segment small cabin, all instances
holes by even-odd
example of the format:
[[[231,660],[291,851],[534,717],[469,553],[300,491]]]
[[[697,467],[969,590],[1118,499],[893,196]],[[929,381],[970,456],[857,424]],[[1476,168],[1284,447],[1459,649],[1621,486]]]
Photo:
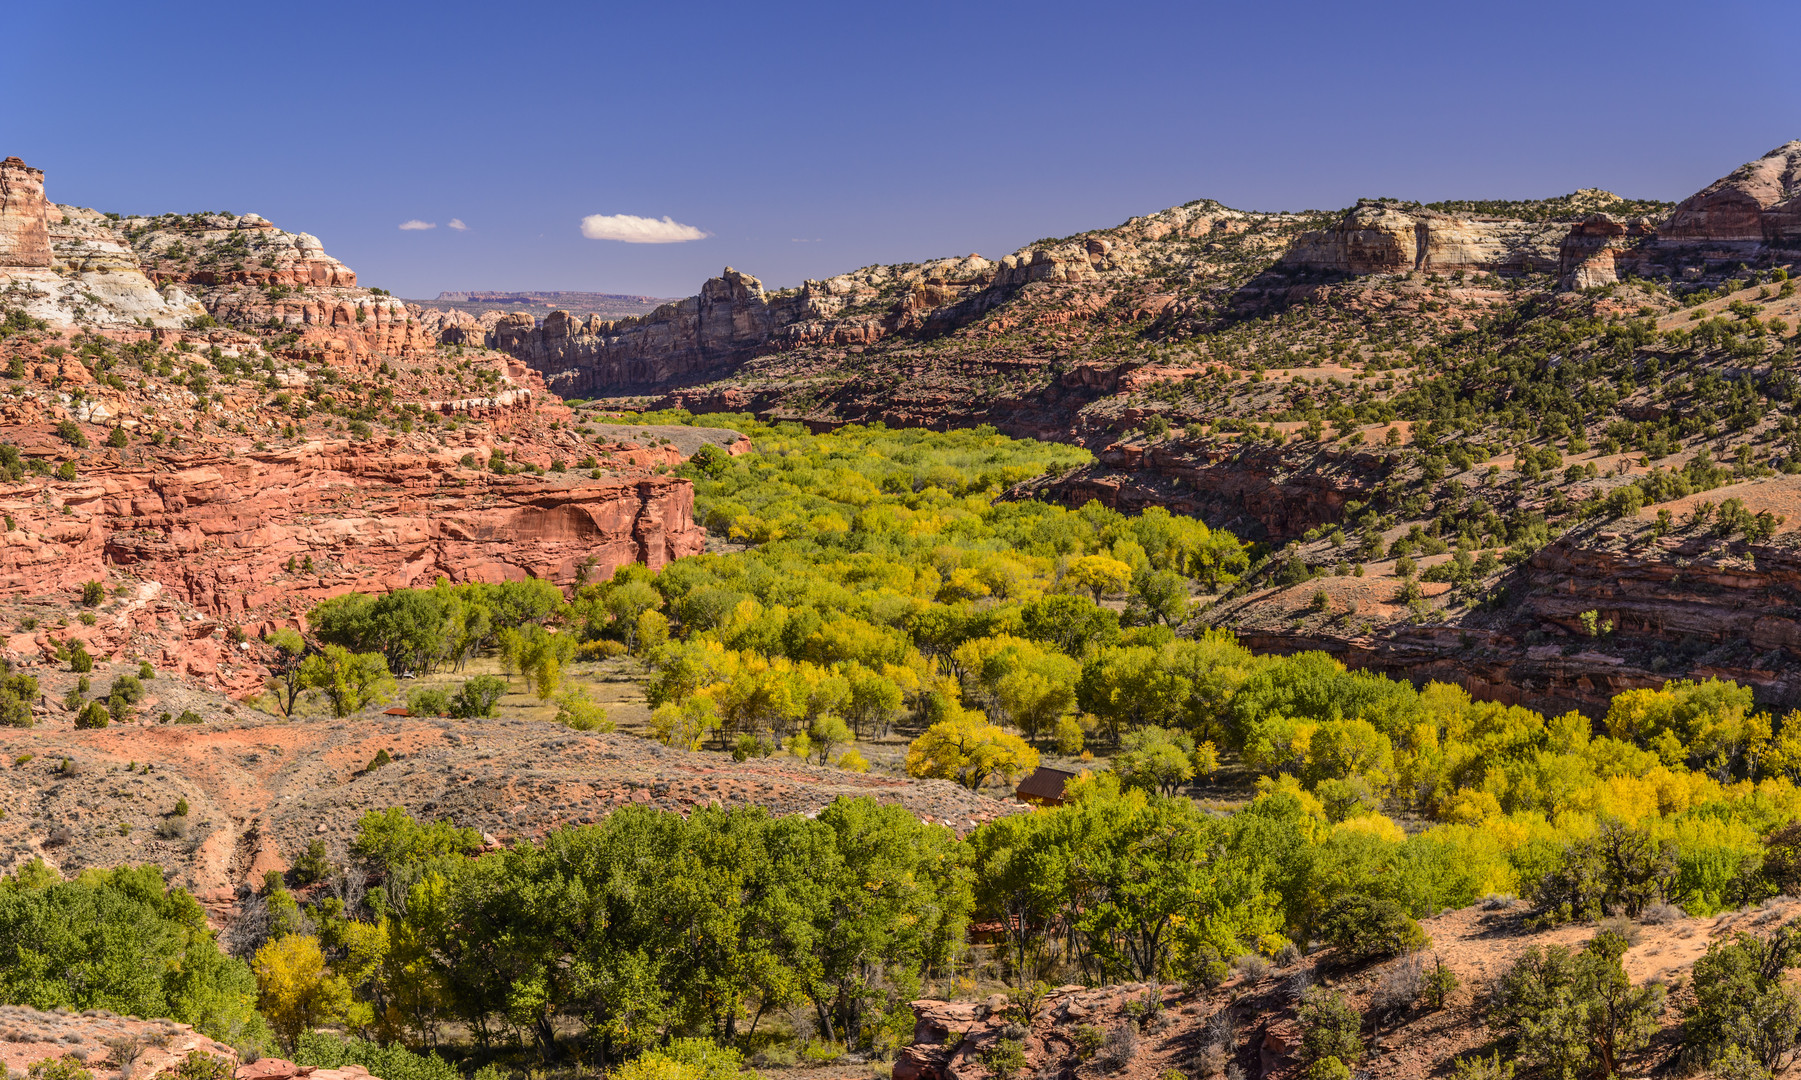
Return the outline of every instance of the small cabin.
[[[1027,804],[1042,806],[1061,806],[1065,801],[1064,791],[1068,782],[1076,777],[1077,773],[1044,766],[1040,766],[1020,782],[1016,790],[1016,799]]]

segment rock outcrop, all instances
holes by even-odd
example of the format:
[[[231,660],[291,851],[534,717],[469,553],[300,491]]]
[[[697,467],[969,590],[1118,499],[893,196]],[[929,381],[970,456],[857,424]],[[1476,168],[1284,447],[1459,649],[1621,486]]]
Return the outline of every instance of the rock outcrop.
[[[258,215],[203,214],[121,218],[46,201],[43,173],[12,157],[0,166],[0,287],[10,290],[8,304],[57,326],[130,326],[181,327],[208,316],[236,326],[341,327],[361,332],[373,349],[398,355],[435,345],[440,337],[427,333],[405,303],[379,291],[359,288],[355,272],[328,254],[316,236],[283,231]]]
[[[1680,203],[1660,229],[1661,236],[1675,242],[1765,247],[1801,247],[1801,139],[1787,143],[1746,164]]]
[[[772,308],[759,280],[728,267],[720,277],[707,280],[697,296],[663,306],[646,316],[615,322],[593,318],[578,320],[565,311],[552,311],[540,325],[530,314],[514,313],[500,317],[491,335],[491,346],[519,357],[542,372],[558,389],[645,389],[719,373],[769,343],[778,323],[788,321]]]
[[[197,289],[226,285],[249,285],[257,287],[356,289],[357,274],[327,253],[317,236],[283,231],[258,215],[197,214],[126,218],[118,223],[139,259],[159,284],[174,283]]]
[[[9,157],[0,162],[0,267],[44,269],[51,265],[51,251],[47,226],[48,206],[45,195],[43,171],[28,166],[18,157]]]
[[[1558,266],[1558,249],[1569,225],[1480,216],[1458,216],[1365,199],[1327,230],[1302,234],[1281,260],[1285,267],[1313,272],[1352,275],[1422,271],[1486,271],[1514,273],[1551,271]]]
[[[1644,218],[1626,221],[1602,212],[1589,216],[1572,227],[1560,246],[1558,272],[1562,289],[1581,289],[1611,284],[1620,280],[1622,267],[1635,265],[1642,262],[1647,243],[1656,239],[1656,228]]]
[[[1383,456],[1366,449],[1334,449],[1306,452],[1305,447],[1238,447],[1210,440],[1147,443],[1113,443],[1098,450],[1094,465],[1027,483],[1019,491],[1078,507],[1091,500],[1125,512],[1137,512],[1154,505],[1205,519],[1244,537],[1287,541],[1315,527],[1340,520],[1346,502],[1367,501],[1391,469]]]
[[[1765,266],[1801,257],[1801,139],[1786,144],[1728,174],[1682,202],[1664,220],[1624,220],[1604,214],[1590,215],[1571,229],[1562,246],[1559,270],[1564,289],[1610,284],[1629,275],[1697,281],[1728,276],[1741,266]]]
[[[687,481],[653,476],[555,482],[517,476],[467,486],[457,480],[459,446],[428,458],[388,444],[338,441],[228,458],[196,455],[182,468],[117,466],[93,470],[78,484],[29,483],[0,486],[0,503],[15,526],[0,537],[0,593],[31,594],[78,587],[82,581],[103,578],[109,565],[154,582],[207,614],[236,618],[284,604],[297,613],[307,602],[353,589],[375,591],[429,583],[441,575],[456,580],[497,580],[539,577],[572,587],[583,568],[603,578],[633,560],[655,568],[704,548],[704,532],[692,520],[692,487]],[[319,565],[316,574],[286,571],[289,559]]]
[[[20,1005],[0,1005],[0,1072],[22,1077],[37,1063],[64,1058],[107,1079],[150,1080],[176,1074],[190,1055],[207,1054],[232,1067],[237,1065],[238,1055],[231,1047],[200,1034],[190,1026],[170,1020],[119,1016],[107,1010],[89,1010],[78,1015],[65,1009],[43,1011]]]
[[[205,314],[204,308],[178,286],[160,288],[146,275],[120,223],[94,211],[48,203],[45,193],[44,174],[13,157],[0,162],[0,288],[5,290],[10,305],[55,325],[107,326],[125,324],[176,327]]]

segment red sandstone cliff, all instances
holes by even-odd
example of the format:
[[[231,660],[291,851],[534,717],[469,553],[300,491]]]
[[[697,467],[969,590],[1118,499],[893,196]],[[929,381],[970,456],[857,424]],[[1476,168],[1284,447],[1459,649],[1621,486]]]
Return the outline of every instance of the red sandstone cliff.
[[[47,268],[51,265],[51,252],[47,224],[47,210],[42,171],[30,167],[17,157],[7,157],[0,165],[0,267]]]
[[[310,600],[350,590],[376,591],[431,582],[441,575],[456,580],[496,580],[538,577],[573,586],[583,565],[597,578],[632,560],[656,567],[702,549],[705,534],[692,520],[692,487],[687,481],[658,477],[546,482],[525,476],[459,479],[455,459],[406,453],[393,444],[333,442],[229,458],[198,454],[177,468],[97,468],[80,482],[0,486],[0,505],[16,525],[0,538],[0,590],[17,594],[64,590],[103,576],[108,566],[160,584],[204,612],[237,620],[281,608],[297,613]],[[317,574],[287,573],[288,559],[315,561]]]

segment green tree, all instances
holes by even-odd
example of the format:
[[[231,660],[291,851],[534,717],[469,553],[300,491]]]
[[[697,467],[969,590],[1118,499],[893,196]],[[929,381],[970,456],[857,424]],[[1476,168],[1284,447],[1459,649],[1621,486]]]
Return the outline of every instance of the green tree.
[[[297,631],[285,627],[276,630],[265,637],[265,642],[275,650],[275,656],[270,666],[272,674],[268,687],[283,715],[291,716],[298,697],[307,687],[301,672],[307,649],[306,642]]]
[[[1391,901],[1353,893],[1338,898],[1326,908],[1321,921],[1321,932],[1326,941],[1335,947],[1346,961],[1355,963],[1393,956],[1423,948],[1429,943],[1424,931],[1401,907]]]
[[[1111,766],[1126,787],[1172,794],[1195,775],[1193,755],[1195,745],[1192,736],[1152,726],[1124,735],[1120,752],[1111,759]]]
[[[1752,1058],[1766,1071],[1783,1070],[1795,1061],[1801,1033],[1801,994],[1788,980],[1785,972],[1796,964],[1801,948],[1801,933],[1786,925],[1766,936],[1740,932],[1728,939],[1713,941],[1694,966],[1694,999],[1683,1008],[1683,1042],[1704,1063],[1713,1064],[1737,1049]]]
[[[1643,1046],[1655,1030],[1664,992],[1662,985],[1632,986],[1620,960],[1628,947],[1622,937],[1610,931],[1601,931],[1574,955],[1560,946],[1530,948],[1500,980],[1490,1021],[1513,1036],[1520,1059],[1563,1080],[1617,1075],[1622,1057]]]
[[[450,715],[461,718],[479,718],[492,717],[497,703],[505,693],[506,682],[496,676],[480,675],[465,680],[449,703]]]
[[[1301,1027],[1301,1058],[1305,1066],[1311,1067],[1326,1061],[1337,1061],[1347,1066],[1361,1061],[1364,1051],[1361,1036],[1362,1017],[1341,993],[1321,987],[1315,987],[1307,991],[1297,1011],[1297,1019]]]
[[[381,700],[396,687],[381,653],[353,653],[339,645],[327,645],[324,649],[307,657],[302,663],[299,679],[304,687],[317,691],[324,697],[334,717],[345,717]]]
[[[78,880],[66,882],[40,862],[32,862],[10,877],[0,879],[0,1001],[43,1009],[107,1009],[120,1014],[167,1017],[193,1025],[215,1038],[253,1037],[264,1028],[255,1010],[256,983],[247,965],[221,954],[200,906],[185,890],[167,888],[157,866],[88,870]]]

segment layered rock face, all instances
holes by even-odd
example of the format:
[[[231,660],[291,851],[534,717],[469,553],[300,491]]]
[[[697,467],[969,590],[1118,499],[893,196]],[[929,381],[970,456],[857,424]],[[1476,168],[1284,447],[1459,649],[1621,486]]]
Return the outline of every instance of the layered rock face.
[[[23,1005],[4,1005],[0,1007],[0,1071],[23,1077],[37,1064],[72,1056],[76,1063],[113,1063],[119,1071],[110,1073],[98,1068],[100,1076],[120,1076],[146,1080],[178,1075],[190,1055],[211,1055],[229,1068],[238,1065],[237,1051],[200,1033],[188,1025],[169,1020],[119,1016],[106,1010],[90,1010],[77,1014],[65,1008],[45,1012]],[[131,1048],[130,1060],[118,1061],[120,1047]]]
[[[1801,252],[1801,141],[1797,139],[1738,169],[1682,202],[1660,223],[1645,219],[1625,221],[1595,214],[1573,227],[1564,242],[1560,268],[1564,288],[1609,284],[1631,274],[1692,280],[1726,276],[1742,263],[1755,266],[1794,260]]]
[[[0,166],[0,285],[18,285],[14,302],[29,314],[58,326],[138,326],[147,318],[154,327],[176,328],[208,314],[230,325],[262,327],[271,320],[288,328],[341,327],[363,334],[370,348],[399,354],[435,345],[440,338],[426,331],[403,302],[357,285],[356,273],[325,252],[317,236],[283,231],[258,215],[201,214],[119,218],[46,201],[43,173],[12,157]]]
[[[728,267],[719,278],[708,279],[697,296],[661,307],[647,316],[614,322],[593,318],[580,321],[563,311],[552,312],[541,324],[524,312],[500,316],[488,340],[492,347],[512,353],[542,372],[553,387],[563,392],[648,390],[723,373],[761,351],[811,345],[865,345],[879,340],[905,325],[918,325],[945,303],[953,303],[996,282],[995,265],[974,256],[899,272],[880,266],[771,295],[757,279]],[[1010,266],[1002,269],[1024,280],[1030,267]],[[879,304],[879,309],[865,314],[858,309]]]
[[[1283,266],[1307,271],[1353,275],[1423,271],[1494,271],[1516,273],[1556,270],[1560,245],[1568,224],[1531,222],[1494,217],[1457,216],[1419,209],[1406,209],[1366,199],[1329,229],[1302,234],[1282,259]]]
[[[42,171],[28,166],[18,157],[9,157],[0,162],[0,267],[47,268],[51,265],[51,252],[47,226],[48,205],[46,201]]]
[[[660,308],[648,315],[615,322],[554,312],[541,322],[526,314],[497,315],[486,344],[522,358],[542,372],[559,392],[611,394],[664,389],[723,375],[754,356],[797,349],[853,349],[867,347],[902,333],[946,333],[994,311],[1025,290],[1068,290],[1069,307],[1062,319],[1094,317],[1125,287],[1135,287],[1175,259],[1194,259],[1202,276],[1219,275],[1247,249],[1274,257],[1306,218],[1297,215],[1244,213],[1204,201],[1132,219],[1103,236],[1090,235],[1030,245],[996,262],[974,255],[895,266],[874,265],[824,280],[808,280],[798,288],[767,292],[757,279],[731,269],[705,283],[697,296]]]
[[[287,288],[357,288],[356,273],[328,254],[318,238],[309,234],[285,232],[258,215],[197,214],[126,218],[118,224],[146,269],[160,283],[177,283],[197,289],[226,285],[277,286]]]
[[[1591,215],[1571,228],[1560,247],[1559,264],[1560,288],[1580,289],[1611,284],[1619,280],[1624,267],[1644,262],[1646,245],[1657,237],[1656,229],[1644,218],[1626,222],[1605,213]]]
[[[1323,635],[1266,628],[1238,629],[1241,640],[1254,650],[1284,653],[1319,649],[1351,666],[1422,684],[1430,680],[1459,684],[1480,699],[1528,705],[1545,713],[1574,709],[1603,714],[1613,696],[1629,689],[1661,686],[1668,678],[1722,678],[1757,688],[1759,700],[1779,710],[1801,705],[1801,562],[1791,550],[1760,546],[1754,564],[1700,557],[1700,548],[1668,542],[1633,551],[1609,537],[1561,538],[1534,554],[1510,586],[1504,610],[1451,625],[1407,626],[1380,636]],[[1594,641],[1583,627],[1584,612],[1613,627],[1605,642]]]
[[[108,565],[160,583],[174,595],[217,617],[238,617],[286,605],[296,610],[326,595],[428,584],[441,575],[457,581],[541,578],[572,587],[585,564],[591,574],[604,579],[618,566],[635,560],[655,568],[704,548],[704,531],[693,522],[691,484],[655,476],[555,483],[522,477],[496,478],[471,487],[455,482],[456,458],[451,450],[435,458],[399,452],[395,445],[315,442],[290,450],[227,458],[201,457],[178,469],[118,467],[94,471],[78,485],[61,485],[48,502],[38,484],[0,487],[0,503],[16,526],[0,537],[0,591],[23,595],[70,588],[103,576]],[[316,574],[291,574],[284,568],[290,558],[320,566]]]
[[[1673,241],[1784,247],[1801,246],[1801,141],[1796,139],[1743,166],[1680,203],[1660,230],[1661,236]]]
[[[145,273],[118,223],[94,211],[50,204],[45,195],[44,174],[13,157],[0,162],[0,286],[12,289],[11,301],[32,316],[57,325],[138,325],[147,318],[154,326],[173,327],[206,313],[203,307],[179,287],[158,288]]]
[[[1186,440],[1143,445],[1115,443],[1097,451],[1096,464],[1027,484],[1021,489],[1077,508],[1091,499],[1123,512],[1137,512],[1154,505],[1208,520],[1247,538],[1292,539],[1319,525],[1340,521],[1345,503],[1368,500],[1390,470],[1383,455],[1363,449],[1307,452],[1297,446],[1241,449],[1215,442]]]

